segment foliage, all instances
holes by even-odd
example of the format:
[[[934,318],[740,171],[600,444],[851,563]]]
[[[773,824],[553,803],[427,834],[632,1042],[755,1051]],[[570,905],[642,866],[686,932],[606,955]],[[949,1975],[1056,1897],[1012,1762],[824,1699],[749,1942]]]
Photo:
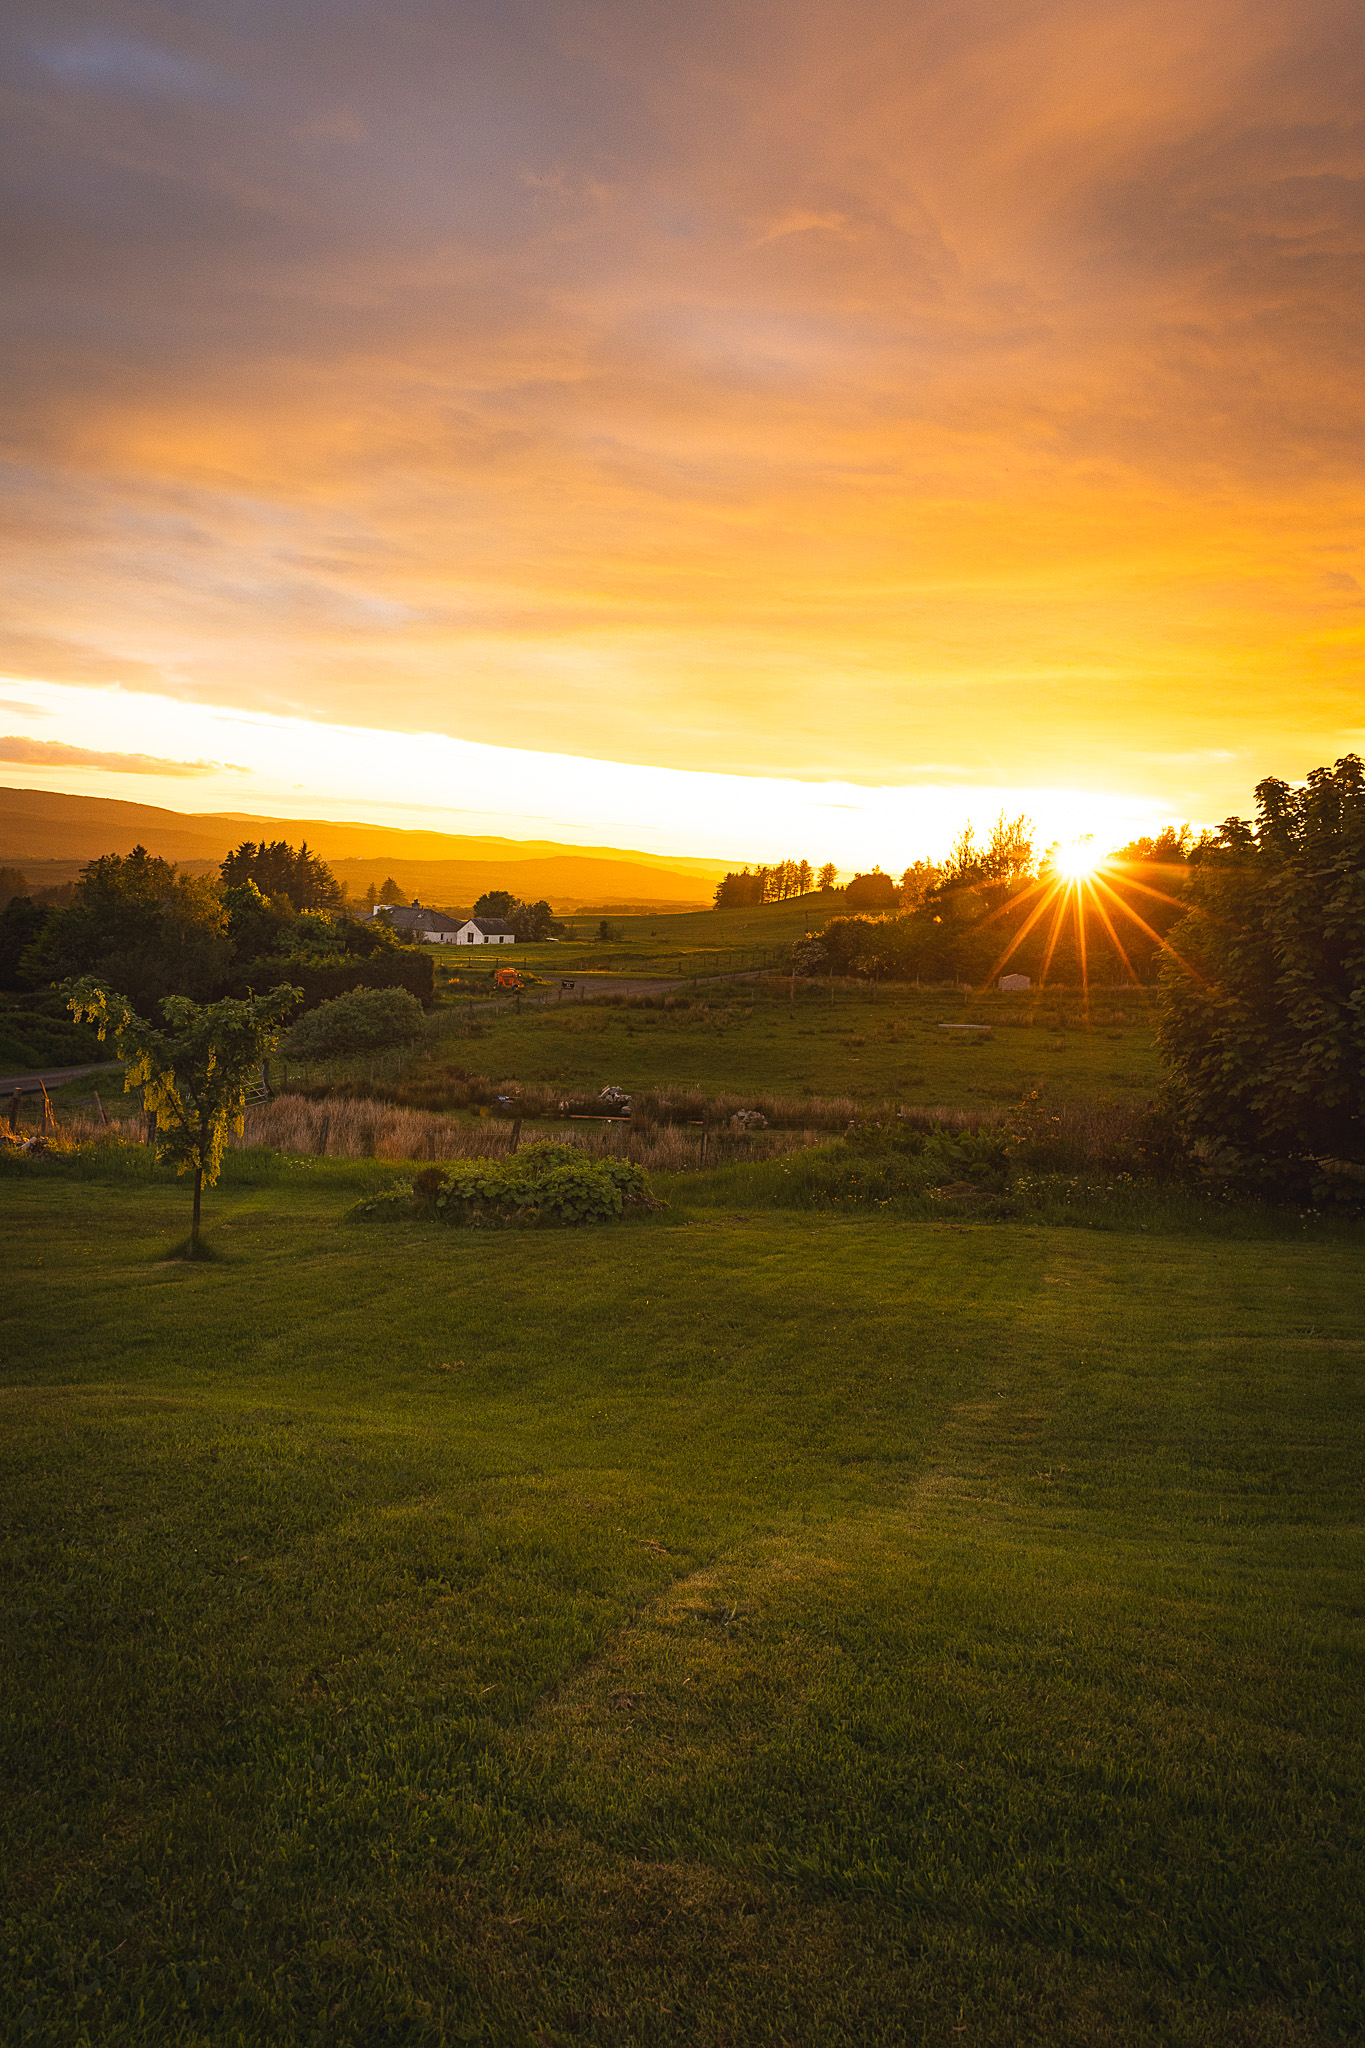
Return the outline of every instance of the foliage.
[[[19,961],[19,978],[24,986],[36,987],[82,975],[93,975],[118,990],[135,1006],[147,1011],[166,995],[186,995],[202,999],[214,994],[228,971],[232,951],[224,905],[210,880],[180,874],[174,866],[137,846],[129,856],[106,855],[84,867],[70,907],[52,914]]]
[[[714,897],[715,908],[731,908],[780,901],[810,893],[815,879],[809,861],[788,859],[752,870],[746,865],[741,871],[728,873],[717,886]],[[831,864],[820,872],[829,879],[820,883],[821,888],[832,887],[835,870]]]
[[[16,897],[27,897],[30,892],[28,879],[23,871],[14,866],[0,865],[0,910],[7,906],[10,901]]]
[[[472,917],[502,920],[512,928],[519,942],[534,943],[562,935],[568,929],[555,915],[547,900],[541,899],[534,904],[521,901],[505,890],[489,890],[479,897],[472,912]]]
[[[297,849],[283,841],[254,843],[247,839],[225,858],[219,868],[224,888],[236,888],[251,881],[265,899],[285,898],[293,909],[339,909],[345,901],[344,891],[329,867],[302,842]]]
[[[1001,810],[985,845],[978,845],[971,822],[965,825],[942,868],[941,881],[947,887],[962,887],[994,882],[1015,882],[1032,874],[1035,863],[1032,821],[1023,814],[1009,821]]]
[[[10,1070],[95,1063],[110,1059],[112,1051],[100,1045],[93,1029],[73,1021],[61,997],[45,992],[40,994],[12,995],[0,1002],[0,1069]]]
[[[969,1131],[942,1123],[924,1126],[892,1117],[879,1119],[860,1119],[850,1126],[845,1142],[849,1149],[860,1154],[891,1156],[914,1164],[920,1185],[938,1185],[962,1180],[999,1193],[1008,1185],[1011,1161],[1019,1141],[1014,1132],[996,1125]]]
[[[845,904],[850,912],[891,910],[899,907],[899,892],[893,879],[878,868],[868,873],[856,873],[845,889]]]
[[[551,1224],[572,1225],[619,1220],[625,1210],[655,1208],[644,1171],[625,1159],[591,1159],[575,1146],[546,1142],[527,1146],[517,1153],[493,1160],[456,1160],[440,1168],[426,1169],[411,1186],[406,1184],[360,1205],[356,1213],[367,1218],[410,1214],[417,1206],[428,1206],[446,1224],[468,1227]]]
[[[69,1007],[78,1020],[94,1022],[101,1040],[112,1030],[119,1055],[128,1062],[125,1090],[141,1089],[144,1108],[157,1116],[156,1156],[172,1160],[178,1173],[194,1173],[194,1204],[191,1245],[198,1250],[200,1191],[217,1180],[228,1130],[242,1130],[246,1093],[263,1060],[277,1043],[283,1023],[299,1000],[299,989],[282,984],[263,999],[223,1000],[204,1007],[185,997],[167,996],[160,1004],[167,1029],[159,1029],[138,1016],[125,997],[89,976],[68,990]]]
[[[933,863],[926,861],[918,861],[907,867],[902,874],[899,887],[899,903],[903,910],[912,911],[919,908],[933,889],[942,881],[942,871]]]
[[[1255,824],[1233,817],[1190,864],[1189,913],[1171,934],[1172,957],[1163,975],[1158,1041],[1169,1072],[1168,1102],[1187,1140],[1208,1165],[1241,1183],[1277,1197],[1365,1206],[1365,767],[1353,754],[1312,773],[1300,788],[1271,778],[1258,785]]]
[[[424,1013],[420,1002],[404,988],[357,988],[322,1003],[299,1019],[282,1042],[282,1049],[288,1056],[303,1059],[328,1059],[415,1043],[424,1033]]]
[[[47,907],[35,903],[30,896],[13,896],[0,914],[0,990],[17,991],[30,985],[21,970],[21,962],[40,938],[53,914]]]
[[[1113,860],[1132,864],[1171,865],[1188,863],[1195,845],[1195,836],[1189,822],[1178,827],[1168,826],[1156,835],[1140,836],[1110,855]],[[1212,835],[1201,836],[1200,845],[1210,843]]]
[[[547,900],[541,899],[534,903],[518,901],[514,903],[506,921],[510,923],[519,942],[534,943],[561,936],[566,932],[567,926],[555,916]]]
[[[237,969],[233,982],[234,993],[245,995],[257,987],[270,986],[284,974],[301,990],[301,1001],[307,1009],[357,988],[404,988],[427,1007],[435,1000],[435,974],[432,956],[418,948],[398,946],[364,957],[347,952],[329,960],[272,957],[247,963]]]

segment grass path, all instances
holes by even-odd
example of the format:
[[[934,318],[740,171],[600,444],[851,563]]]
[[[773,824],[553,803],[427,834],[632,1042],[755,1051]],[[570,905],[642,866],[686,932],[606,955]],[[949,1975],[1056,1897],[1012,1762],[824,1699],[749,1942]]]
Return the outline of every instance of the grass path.
[[[493,1241],[338,1221],[367,1170],[322,1162],[227,1186],[216,1199],[221,1265],[163,1265],[184,1190],[48,1178],[6,1183],[11,1285],[3,1346],[6,1972],[0,2038],[46,2042],[988,2042],[1310,2043],[1351,2039],[1361,2023],[1361,1366],[1357,1250],[1323,1243],[1210,1241],[766,1215]]]

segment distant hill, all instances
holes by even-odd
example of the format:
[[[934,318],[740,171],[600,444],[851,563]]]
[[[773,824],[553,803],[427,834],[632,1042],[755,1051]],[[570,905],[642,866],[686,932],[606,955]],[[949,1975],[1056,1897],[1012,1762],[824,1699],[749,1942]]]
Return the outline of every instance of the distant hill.
[[[499,887],[567,911],[581,907],[690,908],[708,904],[725,863],[652,855],[642,851],[396,829],[356,822],[265,818],[244,814],[184,814],[151,806],[57,792],[4,788],[0,790],[0,862],[22,868],[34,887],[70,880],[86,862],[107,852],[128,853],[136,843],[195,872],[211,869],[243,838],[306,840],[356,897],[392,876],[404,894],[441,907],[467,907],[486,889]]]

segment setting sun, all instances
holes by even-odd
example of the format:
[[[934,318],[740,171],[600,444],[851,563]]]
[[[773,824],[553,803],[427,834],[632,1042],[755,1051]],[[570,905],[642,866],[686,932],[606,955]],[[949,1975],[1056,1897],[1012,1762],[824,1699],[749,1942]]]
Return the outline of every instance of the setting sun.
[[[1091,839],[1076,841],[1057,850],[1055,858],[1056,873],[1065,880],[1073,883],[1088,880],[1102,864],[1102,856],[1097,853]]]

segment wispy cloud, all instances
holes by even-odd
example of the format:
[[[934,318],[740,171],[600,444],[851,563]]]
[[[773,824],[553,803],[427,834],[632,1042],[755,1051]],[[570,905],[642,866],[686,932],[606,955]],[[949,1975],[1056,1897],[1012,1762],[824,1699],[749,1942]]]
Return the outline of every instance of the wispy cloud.
[[[94,750],[55,741],[46,741],[11,735],[0,737],[0,762],[58,769],[81,768],[102,770],[121,774],[196,777],[224,772],[246,774],[249,770],[226,763],[203,761],[178,761],[141,754]]]

